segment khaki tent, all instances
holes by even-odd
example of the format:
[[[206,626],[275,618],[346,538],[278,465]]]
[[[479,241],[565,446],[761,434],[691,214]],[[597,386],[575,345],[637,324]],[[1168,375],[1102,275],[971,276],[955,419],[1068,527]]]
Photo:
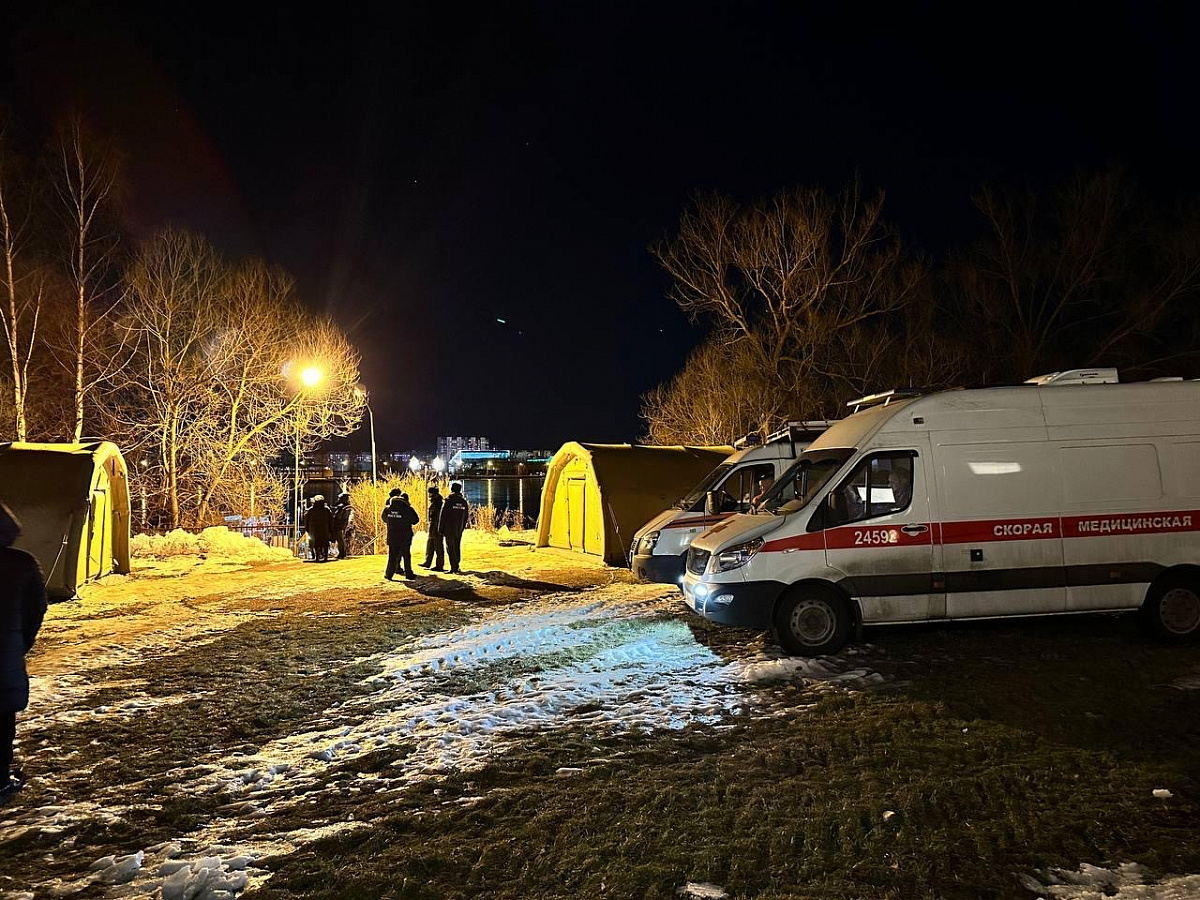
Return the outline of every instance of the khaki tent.
[[[22,522],[22,534],[15,546],[31,553],[40,563],[51,599],[70,599],[82,583],[110,573],[129,573],[130,507],[127,470],[119,449],[112,442],[96,442],[77,444],[0,443],[0,498]]]
[[[734,450],[730,447],[653,447],[633,445],[584,444],[573,442],[564,444],[549,463],[541,500],[537,545],[574,550],[601,557],[611,565],[626,565],[628,546],[635,532],[653,516],[672,505],[693,488]]]

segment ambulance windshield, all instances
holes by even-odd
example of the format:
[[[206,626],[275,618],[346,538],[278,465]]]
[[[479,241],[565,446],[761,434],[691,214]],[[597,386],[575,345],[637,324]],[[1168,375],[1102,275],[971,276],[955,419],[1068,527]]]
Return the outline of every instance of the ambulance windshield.
[[[805,451],[797,462],[782,476],[759,505],[761,509],[776,515],[788,515],[800,510],[810,502],[827,482],[837,473],[854,453],[853,449],[825,449],[813,451]]]
[[[707,492],[715,487],[733,467],[731,464],[722,463],[707,475],[698,485],[676,504],[677,508],[687,511],[703,511]]]

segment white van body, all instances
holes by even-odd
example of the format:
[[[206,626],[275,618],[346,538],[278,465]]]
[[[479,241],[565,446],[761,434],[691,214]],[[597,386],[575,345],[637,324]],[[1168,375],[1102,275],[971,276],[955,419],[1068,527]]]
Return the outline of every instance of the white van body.
[[[630,552],[630,568],[637,577],[648,581],[679,584],[683,574],[686,555],[692,540],[708,527],[737,513],[748,511],[759,491],[758,484],[764,475],[774,481],[795,462],[801,452],[831,425],[828,420],[792,422],[760,443],[756,435],[743,438],[735,443],[737,449],[674,506],[659,513],[635,533]],[[715,492],[716,508],[711,516],[706,511],[709,492]]]
[[[1112,378],[1041,378],[1026,386],[944,392],[872,405],[840,421],[814,442],[753,513],[730,517],[693,539],[686,566],[683,597],[693,610],[718,623],[776,629],[784,646],[796,653],[832,653],[855,625],[1140,609],[1147,628],[1167,640],[1187,640],[1200,632],[1200,382],[1177,380],[1117,385]]]

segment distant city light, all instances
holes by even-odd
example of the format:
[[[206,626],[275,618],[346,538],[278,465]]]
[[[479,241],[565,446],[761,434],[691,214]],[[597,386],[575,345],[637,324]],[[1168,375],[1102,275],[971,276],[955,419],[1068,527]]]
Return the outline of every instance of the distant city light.
[[[496,321],[501,324],[507,324],[506,320],[502,318],[497,318]]]

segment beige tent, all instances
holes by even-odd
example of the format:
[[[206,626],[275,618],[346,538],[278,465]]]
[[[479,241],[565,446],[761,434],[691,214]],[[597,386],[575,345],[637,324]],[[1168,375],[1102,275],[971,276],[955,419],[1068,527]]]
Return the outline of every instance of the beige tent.
[[[0,499],[15,513],[22,525],[22,534],[15,546],[31,553],[40,563],[51,599],[70,599],[82,583],[110,573],[129,573],[130,509],[127,469],[119,449],[112,443],[99,441],[79,444],[0,443]]]
[[[538,546],[568,549],[599,556],[612,565],[626,565],[628,546],[636,530],[656,514],[676,502],[734,450],[730,447],[653,447],[623,444],[613,445],[565,443],[549,463],[543,489],[538,526]]]

